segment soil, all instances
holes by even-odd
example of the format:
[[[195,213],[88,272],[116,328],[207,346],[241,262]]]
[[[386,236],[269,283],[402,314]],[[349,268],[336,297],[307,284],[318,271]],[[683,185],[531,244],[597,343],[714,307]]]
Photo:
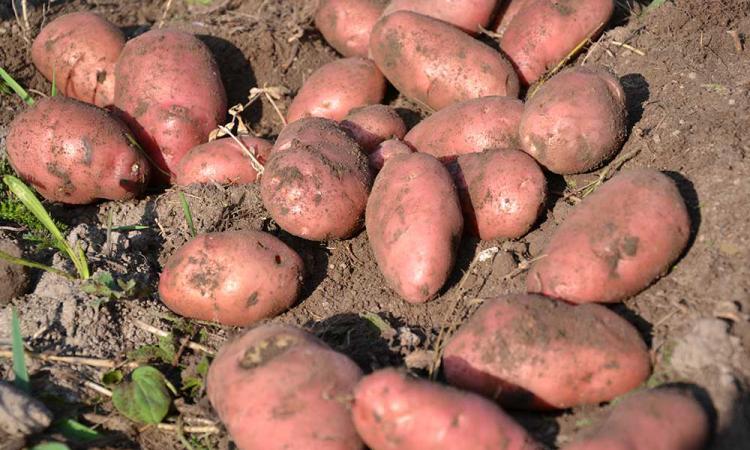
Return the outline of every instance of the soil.
[[[693,224],[690,247],[671,271],[646,290],[613,309],[637,326],[651,350],[655,373],[646,384],[688,383],[715,415],[717,432],[710,449],[750,449],[750,229],[747,214],[750,136],[750,0],[679,0],[651,9],[620,0],[616,17],[606,32],[570,64],[602,65],[619,76],[627,95],[630,134],[620,154],[623,169],[647,167],[663,170],[676,181],[688,204]],[[564,196],[566,186],[583,186],[600,176],[595,173],[570,177],[548,176],[552,197],[538,225],[523,239],[483,242],[465,237],[453,276],[437,299],[425,305],[408,305],[389,290],[377,268],[364,231],[350,240],[321,243],[305,241],[283,232],[265,212],[255,187],[193,187],[182,190],[191,208],[197,232],[256,228],[272,233],[297,250],[305,262],[308,275],[300,303],[272,321],[305,326],[368,371],[383,366],[404,364],[419,375],[426,375],[441,337],[465,320],[484,298],[523,290],[526,262],[539,254],[550,235],[574,207]],[[78,285],[53,274],[31,271],[30,293],[13,299],[29,347],[39,353],[125,361],[130,351],[159,341],[141,322],[197,340],[212,349],[242,330],[179,320],[164,307],[154,293],[161,265],[190,235],[177,190],[153,190],[140,200],[75,207],[50,206],[51,214],[69,226],[69,241],[81,243],[96,274],[107,271],[122,281],[136,281],[135,298],[99,302]],[[231,105],[246,101],[251,87],[282,87],[279,105],[283,110],[311,71],[338,57],[311,24],[316,0],[275,1],[257,0],[169,1],[29,1],[28,32],[13,16],[11,1],[0,1],[0,64],[23,85],[37,92],[49,92],[51,86],[30,64],[29,41],[47,20],[67,12],[92,9],[122,27],[130,38],[160,23],[198,34],[217,57]],[[30,359],[34,396],[43,399],[59,419],[67,415],[106,431],[106,438],[95,443],[94,448],[184,448],[175,432],[134,425],[114,412],[109,401],[85,382],[100,382],[105,369],[84,365]],[[598,422],[610,407],[604,405],[578,408],[555,414],[513,413],[532,434],[553,449],[568,442],[577,431]],[[256,101],[242,116],[255,134],[274,139],[282,125],[270,102]],[[202,355],[187,348],[175,364],[154,362],[174,383],[194,372]],[[217,420],[202,392],[176,402],[174,414]],[[59,254],[35,251],[9,223],[4,237],[21,242],[28,256],[67,270],[73,269]],[[0,149],[12,118],[25,107],[15,96],[0,96]],[[412,126],[426,113],[390,88],[387,99]],[[230,448],[228,436],[221,432],[191,439],[195,448]],[[9,307],[0,310],[0,348],[9,346]],[[11,378],[10,361],[0,359],[0,379]],[[28,445],[61,436],[50,432],[28,438]],[[144,225],[146,229],[116,231],[125,225]]]

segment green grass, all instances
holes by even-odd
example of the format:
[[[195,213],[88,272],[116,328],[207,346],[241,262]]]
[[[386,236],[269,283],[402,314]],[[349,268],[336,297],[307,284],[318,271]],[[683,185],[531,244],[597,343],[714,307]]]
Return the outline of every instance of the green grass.
[[[179,192],[179,196],[188,227],[193,238],[197,235],[196,230],[194,226],[193,219],[190,207],[186,199],[185,195],[181,192]]]
[[[30,106],[34,105],[35,101],[22,86],[15,81],[10,74],[9,74],[0,66],[0,79],[2,80],[2,84],[18,95],[26,104]],[[2,89],[5,93],[8,90],[4,88]]]
[[[12,353],[12,358],[14,377],[14,385],[26,393],[30,393],[30,381],[25,359],[25,354],[22,335],[20,329],[20,323],[16,309],[12,307],[11,314]]]

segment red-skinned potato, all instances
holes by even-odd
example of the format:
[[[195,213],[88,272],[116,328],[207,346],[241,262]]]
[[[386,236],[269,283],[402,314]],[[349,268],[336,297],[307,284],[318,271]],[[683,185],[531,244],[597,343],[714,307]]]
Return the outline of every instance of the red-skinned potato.
[[[226,96],[217,65],[209,49],[193,35],[179,31],[162,29],[149,31],[131,40],[126,44],[116,65],[115,107],[134,132],[138,140],[158,167],[159,181],[168,182],[181,158],[192,148],[208,141],[209,133],[224,121],[227,109]]]
[[[287,126],[281,133],[266,165],[261,180],[261,197],[266,208],[273,219],[287,232],[309,240],[341,239],[350,237],[361,229],[363,216],[372,181],[367,158],[352,138],[333,121],[320,118],[304,118]]]
[[[495,32],[502,37],[502,36],[509,25],[518,13],[534,0],[506,0],[501,2],[501,7],[498,12],[494,27]]]
[[[114,99],[115,83],[115,64],[125,44],[125,38],[120,29],[99,15],[89,12],[76,12],[57,17],[43,28],[32,44],[31,57],[35,66],[49,81],[54,82],[58,91],[67,96],[102,107],[111,105]]]
[[[356,430],[371,450],[435,450],[476,449],[532,450],[541,449],[520,425],[491,402],[475,394],[460,391],[431,382],[414,379],[392,368],[386,368],[365,376],[355,388],[355,401],[352,414]]]
[[[205,184],[209,183],[230,184],[247,184],[257,182],[258,174],[250,157],[232,137],[225,137],[193,148],[181,159],[175,170],[175,184],[182,186],[196,183]],[[245,134],[238,137],[246,149],[254,155],[258,163],[262,166],[270,154],[272,144],[264,139]]]
[[[498,0],[392,0],[382,14],[387,15],[399,11],[409,11],[440,20],[455,26],[470,34],[475,34],[483,27],[487,27],[497,4]]]
[[[531,0],[520,9],[506,28],[499,46],[517,69],[521,83],[528,85],[532,84],[560,62],[584,40],[593,39],[602,31],[614,12],[614,0]]]
[[[322,117],[337,121],[342,120],[352,109],[378,103],[382,100],[385,93],[385,80],[382,74],[371,60],[359,57],[353,57],[336,60],[327,64],[318,69],[306,80],[289,107],[287,114],[287,121],[291,123],[304,117]]]
[[[370,167],[376,172],[380,171],[387,161],[398,155],[403,155],[413,153],[412,149],[408,145],[401,141],[396,139],[390,139],[380,143],[373,152],[368,155],[369,163]]]
[[[269,324],[256,327],[237,339],[223,346],[209,368],[207,379],[208,398],[240,450],[277,450],[294,449],[317,450],[361,450],[363,445],[355,430],[346,400],[363,374],[355,363],[342,354],[335,352],[311,334],[290,326]]]
[[[496,400],[502,405],[514,408],[535,409],[565,408],[608,401],[633,389],[646,380],[650,373],[650,363],[648,350],[635,328],[616,314],[601,305],[591,304],[573,306],[537,295],[517,294],[486,300],[476,312],[450,339],[443,354],[443,370],[449,383],[460,388],[480,393]]]
[[[370,55],[387,79],[404,95],[437,110],[459,101],[495,95],[517,97],[519,92],[518,78],[512,67],[498,52],[445,22],[408,11],[399,11],[382,17],[373,28],[370,43]]]
[[[410,303],[423,303],[435,297],[446,281],[453,267],[463,228],[463,219],[455,186],[447,170],[438,160],[428,154],[412,153],[395,156],[385,165],[376,178],[366,209],[366,228],[376,261],[388,284],[399,295]]]
[[[304,267],[300,256],[277,238],[267,233],[249,230],[211,233],[198,235],[183,246],[167,261],[160,276],[159,285],[160,299],[174,312],[185,317],[216,322],[226,325],[245,326],[276,315],[292,306],[296,300],[301,289]]]
[[[433,114],[420,122],[407,133],[403,140],[420,152],[429,153],[444,162],[450,162],[460,155],[479,152],[489,149],[520,149],[518,130],[524,106],[520,100],[507,97],[492,96],[455,103]]]
[[[526,234],[537,219],[546,199],[546,179],[541,169],[535,161],[523,152],[518,150],[488,150],[481,153],[474,153],[460,156],[450,168],[458,189],[464,216],[465,230],[483,240],[517,238]]]
[[[42,99],[16,116],[10,125],[6,144],[9,161],[18,174],[29,183],[47,200],[73,204],[88,204],[98,199],[125,200],[135,197],[145,189],[150,173],[149,162],[142,153],[131,141],[130,132],[125,125],[101,108],[69,98],[56,96]]]
[[[402,139],[406,133],[406,126],[401,118],[393,108],[385,105],[371,105],[352,110],[344,119],[340,124],[358,143],[363,151],[369,154],[373,152],[381,142],[391,138]]]
[[[598,302],[618,302],[639,292],[668,270],[686,248],[690,233],[690,221],[686,206],[674,182],[664,174],[652,169],[639,169],[621,172],[586,198],[554,232],[542,253],[547,255],[535,263],[529,271],[526,282],[527,290],[575,303]]]
[[[373,26],[380,16],[388,0],[322,0],[315,14],[315,25],[329,44],[340,53],[346,57],[357,56],[368,57],[370,33]]]
[[[622,148],[626,135],[626,117],[625,94],[618,80],[611,74],[603,70],[579,66],[556,75],[544,84],[527,104],[521,119],[519,132],[523,149],[549,170],[559,174],[569,174],[589,171],[599,166]]]

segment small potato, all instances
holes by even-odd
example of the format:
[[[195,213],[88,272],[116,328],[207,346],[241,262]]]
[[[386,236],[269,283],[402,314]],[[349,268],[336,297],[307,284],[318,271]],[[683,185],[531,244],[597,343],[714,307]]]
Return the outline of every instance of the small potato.
[[[626,117],[625,94],[618,80],[606,71],[579,66],[558,74],[545,83],[527,104],[520,123],[520,136],[523,149],[549,170],[559,174],[568,174],[586,172],[596,168],[621,149],[626,137]]]
[[[388,0],[322,0],[315,14],[315,25],[329,44],[340,53],[346,57],[358,56],[363,57],[368,57],[370,33],[373,26],[380,16]]]
[[[501,49],[510,60],[518,72],[521,83],[528,85],[532,84],[560,62],[584,40],[596,38],[610,19],[614,11],[614,0],[530,0],[523,5],[507,26],[500,43]]]
[[[366,208],[366,228],[376,261],[389,286],[409,303],[423,303],[435,297],[446,281],[454,265],[457,251],[463,229],[463,221],[457,192],[449,173],[438,160],[428,154],[412,153],[394,156],[383,168],[377,177]]]
[[[484,152],[462,155],[451,168],[458,190],[464,216],[465,230],[483,240],[498,239],[513,239],[525,235],[537,219],[546,199],[546,180],[541,169],[531,157],[518,150],[488,150]]]
[[[194,147],[181,159],[175,170],[175,184],[182,186],[196,183],[205,184],[209,183],[230,184],[247,184],[256,182],[258,176],[251,159],[233,138],[227,137]],[[260,164],[264,164],[270,153],[272,144],[266,140],[245,134],[238,137],[247,150],[252,153]]]
[[[463,389],[474,391],[497,400],[500,404],[511,408],[532,409],[566,408],[608,401],[639,386],[650,375],[650,362],[648,350],[635,328],[622,318],[601,305],[591,304],[575,306],[536,295],[516,294],[487,300],[465,324],[452,336],[445,349],[443,357],[443,370],[449,383]]]
[[[463,392],[431,382],[414,379],[392,368],[386,368],[364,377],[355,389],[355,401],[352,413],[356,430],[371,450],[436,450],[475,449],[534,450],[541,449],[520,425],[491,402],[475,394]]]
[[[293,449],[316,450],[361,450],[363,445],[355,430],[346,399],[351,398],[353,389],[362,376],[362,372],[354,362],[342,354],[336,352],[312,335],[291,326],[269,324],[256,327],[235,340],[223,346],[209,368],[207,379],[208,398],[240,450],[286,450]]]
[[[6,143],[8,158],[12,166],[21,177],[32,185],[47,200],[71,204],[88,204],[98,199],[125,200],[133,198],[144,190],[150,174],[149,162],[129,138],[130,132],[125,125],[100,108],[66,97],[55,96],[42,99],[16,116],[10,125]]]
[[[664,174],[652,169],[622,171],[585,199],[555,231],[542,253],[547,256],[535,263],[529,272],[526,281],[527,290],[575,303],[598,302],[618,302],[639,292],[668,270],[686,248],[690,233],[690,221],[686,206],[674,182]]]
[[[495,95],[517,97],[519,92],[518,78],[511,65],[495,50],[442,21],[408,11],[399,11],[383,17],[373,27],[370,43],[370,55],[387,79],[404,95],[437,110],[459,101]]]
[[[371,60],[359,57],[354,57],[336,60],[323,66],[314,72],[305,82],[292,102],[287,113],[287,121],[291,123],[305,117],[321,117],[339,121],[345,118],[352,109],[378,103],[383,99],[385,92],[385,80],[382,74]]]
[[[229,231],[199,235],[180,248],[165,264],[159,280],[159,294],[164,304],[179,315],[234,326],[245,326],[276,315],[292,306],[300,292],[304,267],[301,259],[296,252],[272,235],[258,231]]]
[[[487,27],[497,4],[499,0],[392,0],[382,14],[387,15],[399,11],[409,11],[440,20],[455,26],[470,34],[476,34],[483,27]]]
[[[403,155],[412,153],[412,149],[407,145],[401,141],[396,139],[389,139],[379,144],[373,152],[368,155],[369,163],[370,167],[376,172],[380,171],[387,161],[398,155]]]
[[[363,151],[369,154],[373,152],[381,142],[391,138],[402,139],[406,133],[406,126],[401,118],[392,107],[384,105],[371,105],[352,110],[344,119],[340,124],[358,143]]]
[[[444,162],[450,162],[460,155],[479,152],[489,149],[520,149],[518,130],[524,106],[521,101],[508,97],[492,96],[455,103],[431,115],[412,128],[403,139],[417,151],[431,154]]]
[[[501,2],[501,7],[499,11],[493,29],[501,38],[503,36],[510,23],[521,10],[527,7],[533,0],[506,0]]]
[[[287,232],[309,240],[346,239],[361,229],[363,215],[372,182],[367,159],[358,146],[335,122],[320,118],[304,118],[287,126],[282,132],[266,165],[264,174],[261,180],[261,195],[265,206],[272,218]]]
[[[39,71],[51,82],[53,81],[60,92],[67,96],[102,107],[111,105],[114,100],[115,82],[115,64],[125,44],[125,38],[120,29],[99,15],[89,12],[76,12],[57,17],[43,28],[32,44],[31,53],[32,61]]]

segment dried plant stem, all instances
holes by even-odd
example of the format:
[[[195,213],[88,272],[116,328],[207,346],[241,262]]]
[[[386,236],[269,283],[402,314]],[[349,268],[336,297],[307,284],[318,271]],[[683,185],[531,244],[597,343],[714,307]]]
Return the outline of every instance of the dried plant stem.
[[[167,337],[169,333],[146,323],[138,319],[137,318],[134,322],[136,326],[152,334],[156,335],[160,337]],[[198,343],[192,341],[188,341],[185,346],[194,350],[202,352],[208,355],[213,355],[214,353],[212,350],[205,346]]]

